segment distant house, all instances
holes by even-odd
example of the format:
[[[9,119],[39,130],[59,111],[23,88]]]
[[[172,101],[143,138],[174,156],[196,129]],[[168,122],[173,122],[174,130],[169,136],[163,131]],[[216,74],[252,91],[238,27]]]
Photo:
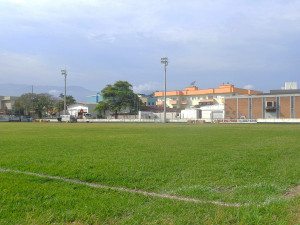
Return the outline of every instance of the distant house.
[[[181,119],[223,119],[225,116],[225,99],[232,97],[247,96],[251,96],[261,94],[264,92],[238,88],[231,84],[224,84],[219,86],[219,88],[203,89],[199,89],[195,86],[190,87],[186,87],[185,90],[179,91],[170,91],[166,92],[166,107],[181,110]],[[165,98],[164,92],[154,92],[157,99],[157,106],[163,106]]]
[[[198,108],[202,106],[211,105],[215,105],[224,104],[224,99],[228,97],[236,96],[249,95],[262,94],[263,92],[245,89],[237,88],[231,84],[224,84],[219,86],[219,88],[203,89],[199,90],[197,86],[190,87],[186,87],[185,90],[179,91],[166,91],[166,106],[171,108],[185,110],[183,109]],[[164,92],[155,92],[155,96],[157,99],[157,106],[164,106]]]
[[[67,107],[68,114],[78,118],[84,118],[87,116],[93,118],[97,118],[99,117],[99,113],[97,111],[93,111],[94,109],[98,104],[99,103],[78,103],[71,105]]]
[[[146,106],[156,106],[156,104],[157,98],[149,96],[149,95],[142,94],[138,94],[138,96],[145,105]]]
[[[6,110],[12,110],[13,106],[14,105],[16,100],[19,97],[9,96],[0,96],[0,114],[5,114],[6,112]]]

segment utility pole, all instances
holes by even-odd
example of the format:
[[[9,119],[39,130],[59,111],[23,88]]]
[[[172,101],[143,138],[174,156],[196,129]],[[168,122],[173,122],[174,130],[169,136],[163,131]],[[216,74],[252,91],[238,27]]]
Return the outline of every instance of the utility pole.
[[[165,75],[164,90],[164,118],[163,122],[166,123],[166,68],[168,64],[168,58],[166,57],[162,58],[161,59],[161,63],[164,64]]]
[[[61,69],[61,73],[64,77],[65,84],[64,91],[64,115],[66,115],[66,81],[67,73],[66,69],[62,70]]]
[[[32,86],[31,98],[32,108],[32,112],[31,110],[30,115],[33,119],[33,115],[34,113],[33,114],[34,110],[34,105],[33,92],[33,84]],[[32,115],[31,116],[31,114],[32,114]]]

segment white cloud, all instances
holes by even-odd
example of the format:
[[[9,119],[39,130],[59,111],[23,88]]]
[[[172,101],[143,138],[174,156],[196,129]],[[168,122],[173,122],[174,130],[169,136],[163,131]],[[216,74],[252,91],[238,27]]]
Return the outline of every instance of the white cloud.
[[[113,35],[110,35],[102,33],[97,34],[97,32],[93,33],[95,32],[91,32],[87,35],[88,39],[95,41],[99,41],[102,42],[102,41],[110,43],[114,43],[116,39],[117,38]]]
[[[262,73],[272,70],[273,74],[292,68],[297,68],[299,60],[294,60],[299,52],[297,44],[300,36],[300,2],[288,0],[247,1],[225,0],[190,0],[186,2],[179,0],[100,0],[62,0],[58,1],[44,0],[0,0],[0,25],[2,31],[0,41],[8,52],[0,52],[0,72],[5,75],[7,80],[13,81],[36,80],[45,81],[53,75],[60,76],[59,72],[60,68],[54,68],[47,59],[51,57],[61,63],[68,63],[73,70],[72,81],[80,83],[85,82],[87,86],[91,79],[93,84],[98,83],[111,82],[112,78],[122,76],[143,83],[150,77],[145,74],[155,74],[150,78],[158,80],[154,67],[161,65],[148,63],[152,54],[158,59],[162,56],[168,56],[170,60],[170,65],[167,69],[173,70],[174,76],[191,81],[190,74],[213,71],[215,80],[224,73],[234,72],[242,74],[246,71]],[[145,83],[134,87],[137,92],[154,91],[160,85]],[[174,84],[182,85],[181,81],[174,79]],[[203,82],[207,80],[212,78],[208,76],[203,78]],[[258,81],[248,80],[244,83],[253,83]],[[75,74],[90,74],[81,76]],[[137,70],[138,65],[143,69]],[[241,79],[246,78],[243,74]],[[131,62],[140,62],[135,64]]]
[[[138,94],[148,94],[157,90],[158,87],[160,87],[160,84],[154,82],[150,82],[148,83],[140,84],[136,86],[133,86],[133,91]]]
[[[56,32],[71,30],[75,30],[88,38],[104,35],[104,39],[110,42],[115,41],[115,35],[135,35],[138,33],[143,33],[150,34],[154,38],[165,41],[173,41],[178,43],[187,42],[200,42],[204,43],[214,41],[218,41],[222,43],[227,40],[236,41],[240,38],[255,37],[262,37],[267,38],[276,35],[282,35],[282,30],[286,30],[286,26],[297,29],[300,18],[300,4],[296,1],[291,1],[284,4],[280,0],[247,3],[243,1],[237,4],[234,0],[198,1],[189,1],[189,4],[178,0],[170,1],[125,0],[121,1],[115,0],[104,0],[100,1],[94,0],[85,1],[81,0],[62,0],[53,2],[49,0],[40,1],[36,0],[3,0],[10,3],[19,4],[14,13],[4,8],[1,16],[2,20],[10,19],[14,22],[14,26],[21,26],[28,25],[34,26],[43,25],[35,28],[48,30],[50,25],[56,28]]]
[[[9,2],[18,3],[25,3],[25,0],[9,0]]]
[[[52,95],[58,95],[61,91],[53,89],[54,90],[50,90],[48,93]]]
[[[34,55],[20,54],[6,51],[2,51],[0,54],[0,73],[3,77],[0,82],[7,83],[21,83],[30,84],[38,82],[42,80],[50,82],[52,81],[51,78],[52,73],[48,66],[41,57]]]
[[[41,65],[40,59],[36,56],[30,56],[30,55],[14,53],[10,52],[3,51],[1,52],[0,53],[0,69],[5,71],[10,74],[10,73],[19,72],[26,72],[26,70],[24,70],[24,66],[34,68],[35,70],[40,69]]]
[[[250,84],[246,85],[243,87],[244,89],[253,90],[254,88],[254,86]]]

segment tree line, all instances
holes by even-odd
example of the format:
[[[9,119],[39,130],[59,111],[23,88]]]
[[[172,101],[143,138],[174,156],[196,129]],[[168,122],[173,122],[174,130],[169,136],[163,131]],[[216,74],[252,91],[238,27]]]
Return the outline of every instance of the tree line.
[[[130,114],[137,114],[139,110],[144,110],[145,105],[142,101],[137,94],[134,93],[132,89],[132,85],[126,81],[116,81],[113,85],[109,84],[103,89],[101,90],[101,94],[103,98],[103,101],[100,101],[94,111],[98,111],[100,116],[100,117],[104,118],[107,113],[113,114],[116,119],[120,113],[125,110]],[[39,94],[31,93],[27,93],[20,96],[16,101],[10,114],[21,115],[25,115],[33,117],[35,116],[39,118],[50,116],[54,116],[58,113],[62,111],[64,107],[64,100],[63,102],[64,95],[60,94],[59,98],[58,98],[46,93]],[[76,103],[76,100],[70,95],[66,95],[66,106]]]
[[[18,99],[17,98],[11,112],[8,113],[10,114],[21,115],[41,118],[44,117],[53,116],[62,111],[64,106],[64,100],[63,102],[64,95],[60,94],[59,98],[58,98],[46,93],[37,94],[35,93],[24,93],[26,94],[22,94]],[[76,103],[76,101],[73,96],[67,94],[66,99],[66,104],[69,105]]]

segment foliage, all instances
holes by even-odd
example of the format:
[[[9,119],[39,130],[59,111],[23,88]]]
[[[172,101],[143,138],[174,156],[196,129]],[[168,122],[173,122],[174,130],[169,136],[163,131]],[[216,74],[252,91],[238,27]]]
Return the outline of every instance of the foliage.
[[[64,101],[56,98],[49,94],[45,93],[38,94],[34,93],[28,93],[21,95],[16,101],[13,107],[11,114],[24,115],[29,115],[33,117],[35,114],[38,118],[42,118],[44,116],[48,116],[52,114],[54,114],[59,111],[62,111],[64,107]],[[67,96],[66,97],[66,101],[67,105],[70,105],[76,103],[76,101],[73,96],[69,95]],[[62,98],[65,96],[62,94],[60,94],[60,98]]]
[[[115,118],[117,118],[119,113],[129,107],[130,113],[136,113],[137,111],[138,105],[142,105],[142,102],[137,95],[132,90],[132,85],[126,81],[118,81],[113,85],[108,84],[101,92],[102,95],[104,100],[99,102],[99,106],[97,109],[102,116],[104,111],[108,110],[113,112],[115,116]]]
[[[59,96],[59,98],[60,98],[56,104],[56,106],[55,106],[58,112],[62,111],[63,109],[64,111],[64,94],[61,93]],[[76,103],[76,102],[75,98],[71,95],[66,95],[66,105],[68,106]]]
[[[49,112],[54,109],[54,104],[56,100],[52,95],[45,93],[39,94],[32,93],[28,93],[21,95],[16,101],[13,108],[13,109],[16,114],[23,115],[31,115],[32,117],[32,113],[35,113],[40,118],[44,115],[48,115]]]
[[[201,203],[189,203],[180,201],[91,187],[46,178],[0,171],[0,224],[299,224],[300,198],[288,199],[283,197],[285,192],[299,183],[300,169],[299,165],[300,127],[296,125],[240,125],[206,124],[191,126],[183,124],[97,124],[3,123],[0,130],[1,143],[0,148],[0,168],[6,168],[69,178],[100,184],[196,198],[206,200],[255,204],[241,207],[230,207]],[[269,204],[258,206],[254,205],[268,200]]]
[[[105,112],[109,110],[109,104],[108,102],[100,101],[96,107],[95,106],[94,111],[98,111],[99,113],[100,118],[104,117],[105,116]]]
[[[35,112],[37,113],[39,118],[40,118],[44,115],[43,114],[47,115],[50,113],[51,115],[50,111],[52,111],[54,107],[55,98],[49,94],[37,94],[33,99],[33,103]]]

